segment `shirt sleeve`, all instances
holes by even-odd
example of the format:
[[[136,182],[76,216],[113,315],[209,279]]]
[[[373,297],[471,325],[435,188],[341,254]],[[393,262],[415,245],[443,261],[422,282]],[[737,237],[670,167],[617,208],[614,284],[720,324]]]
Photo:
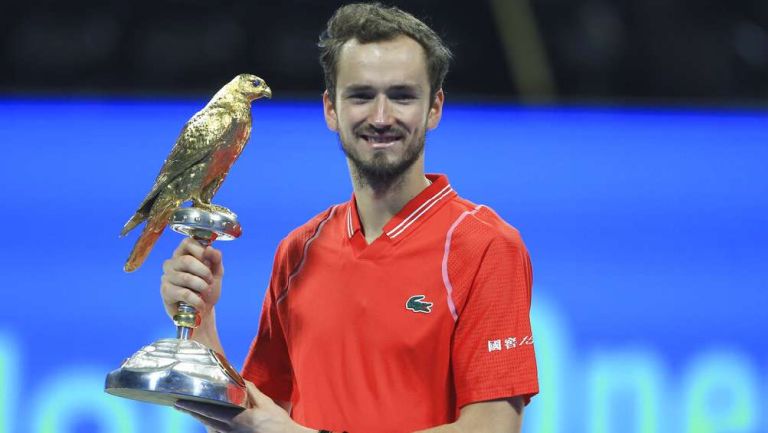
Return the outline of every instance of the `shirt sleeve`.
[[[523,396],[527,405],[532,396],[539,392],[537,373],[530,319],[532,276],[530,260],[522,240],[515,236],[501,236],[491,240],[482,257],[457,320],[454,336],[452,355],[453,369],[458,408],[470,403],[496,399]]]
[[[275,400],[290,401],[293,387],[293,375],[284,330],[279,316],[277,302],[278,291],[281,287],[281,260],[280,247],[278,247],[269,287],[266,291],[257,334],[252,343],[245,361],[243,369],[243,377],[251,382],[264,393]]]

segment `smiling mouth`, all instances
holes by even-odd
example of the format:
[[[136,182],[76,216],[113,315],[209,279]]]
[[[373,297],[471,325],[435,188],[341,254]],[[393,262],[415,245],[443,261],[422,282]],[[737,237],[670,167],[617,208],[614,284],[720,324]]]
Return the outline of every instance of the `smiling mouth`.
[[[402,140],[402,136],[398,135],[361,135],[360,137],[370,144],[374,148],[384,148],[389,147],[393,145],[398,141]]]

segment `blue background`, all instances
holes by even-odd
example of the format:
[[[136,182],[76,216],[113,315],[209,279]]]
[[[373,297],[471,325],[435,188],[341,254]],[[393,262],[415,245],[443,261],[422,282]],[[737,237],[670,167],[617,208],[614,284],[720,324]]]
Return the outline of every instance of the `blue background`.
[[[449,104],[440,127],[428,135],[427,171],[447,173],[455,190],[470,200],[488,205],[521,231],[532,256],[535,278],[533,317],[542,391],[525,411],[525,433],[592,432],[768,432],[768,358],[767,331],[768,229],[768,115],[762,111],[586,108],[523,108],[518,106]],[[0,256],[3,278],[0,314],[0,433],[65,432],[201,432],[193,421],[168,408],[140,404],[103,394],[103,377],[142,345],[175,334],[158,298],[161,264],[181,238],[170,231],[163,236],[143,268],[131,275],[120,270],[138,234],[120,240],[116,235],[149,189],[182,124],[206,102],[202,100],[0,100],[0,142],[6,155],[1,174],[0,216],[5,233]],[[236,242],[217,244],[225,253],[226,272],[224,294],[217,309],[221,336],[229,358],[240,367],[255,330],[275,246],[291,229],[332,204],[348,200],[351,190],[346,165],[334,134],[326,130],[319,102],[256,102],[252,139],[215,200],[239,213],[245,235]]]

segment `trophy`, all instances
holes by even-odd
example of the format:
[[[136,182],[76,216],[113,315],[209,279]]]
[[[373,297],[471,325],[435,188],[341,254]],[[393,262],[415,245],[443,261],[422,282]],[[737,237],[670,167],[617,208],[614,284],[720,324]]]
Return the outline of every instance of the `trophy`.
[[[231,406],[244,406],[246,399],[245,381],[222,355],[190,339],[194,330],[199,324],[199,315],[194,307],[182,302],[178,305],[178,312],[173,318],[177,328],[177,338],[161,339],[141,349],[107,376],[105,390],[112,395],[159,404],[172,405],[179,399],[192,400]],[[241,235],[241,228],[234,215],[188,207],[176,210],[172,215],[170,225],[173,230],[191,237],[207,247],[215,240],[233,240]]]
[[[205,247],[215,240],[233,240],[240,236],[242,230],[235,214],[228,209],[210,202],[248,140],[251,129],[250,102],[261,97],[271,97],[271,91],[263,80],[251,74],[240,74],[215,94],[208,104],[187,122],[163,166],[150,192],[121,232],[121,237],[146,220],[145,226],[124,267],[129,273],[141,266],[165,227],[169,225],[175,231],[191,237]],[[247,396],[244,380],[222,355],[191,339],[195,328],[200,324],[200,316],[193,306],[180,302],[173,320],[177,327],[177,337],[159,340],[142,348],[106,377],[105,391],[111,395],[158,404],[171,405],[181,399],[235,407],[245,407]],[[179,207],[186,201],[194,202],[191,207]]]

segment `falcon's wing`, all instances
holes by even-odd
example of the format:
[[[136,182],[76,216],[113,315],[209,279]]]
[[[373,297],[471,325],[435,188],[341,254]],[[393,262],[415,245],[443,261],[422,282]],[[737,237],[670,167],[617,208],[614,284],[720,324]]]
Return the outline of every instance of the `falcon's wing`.
[[[222,141],[230,138],[237,127],[237,123],[231,114],[224,108],[212,108],[197,113],[186,123],[169,155],[166,159],[156,179],[152,188],[139,207],[137,212],[141,212],[150,206],[159,191],[189,168],[208,157]]]

